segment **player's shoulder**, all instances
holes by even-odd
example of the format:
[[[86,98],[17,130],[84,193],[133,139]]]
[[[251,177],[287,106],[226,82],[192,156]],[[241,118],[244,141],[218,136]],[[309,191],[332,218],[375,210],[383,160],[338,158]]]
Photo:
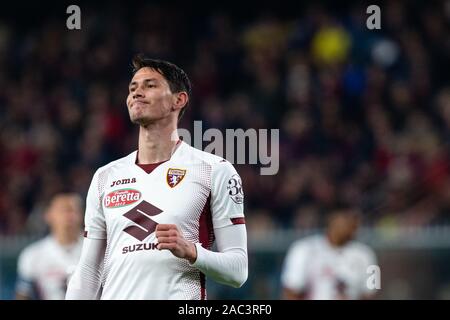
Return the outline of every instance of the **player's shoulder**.
[[[50,244],[51,240],[49,236],[47,236],[43,238],[35,241],[29,244],[22,250],[21,255],[23,257],[28,258],[26,259],[31,259],[36,256],[40,256],[42,252],[46,251],[46,248],[48,248]]]
[[[368,245],[362,242],[355,240],[353,240],[349,245],[349,249],[356,254],[367,257],[371,257],[375,256],[375,251]]]
[[[195,148],[184,142],[183,141],[183,146],[184,150],[183,155],[185,157],[190,157],[192,161],[197,161],[205,163],[213,168],[213,170],[234,170],[234,166],[230,162],[224,158],[199,149]]]
[[[323,241],[323,237],[320,235],[315,234],[313,235],[309,235],[301,238],[294,241],[291,246],[291,250],[302,251],[311,249],[312,250],[317,247],[320,247]]]
[[[192,146],[185,142],[182,142],[183,152],[183,156],[188,157],[192,157],[193,160],[201,161],[213,165],[219,162],[223,160],[227,161],[223,158],[205,151],[203,151]]]
[[[137,151],[136,150],[121,158],[112,161],[98,168],[96,172],[97,175],[104,173],[110,170],[115,168],[120,169],[126,166],[128,166],[134,162],[136,158]]]

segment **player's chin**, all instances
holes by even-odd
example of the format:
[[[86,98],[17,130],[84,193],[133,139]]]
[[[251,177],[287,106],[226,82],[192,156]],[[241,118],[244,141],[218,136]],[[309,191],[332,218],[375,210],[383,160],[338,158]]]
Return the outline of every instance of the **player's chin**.
[[[130,115],[130,119],[133,124],[136,124],[140,126],[144,126],[144,127],[149,125],[150,124],[155,121],[155,119],[148,117],[140,116],[136,116]]]
[[[130,119],[133,124],[142,125],[146,125],[148,122],[146,118],[142,117],[136,117],[130,116]]]

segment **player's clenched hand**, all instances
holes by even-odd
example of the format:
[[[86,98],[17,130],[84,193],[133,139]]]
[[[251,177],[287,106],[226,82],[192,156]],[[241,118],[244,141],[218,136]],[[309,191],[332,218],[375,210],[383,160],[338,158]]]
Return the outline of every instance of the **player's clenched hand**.
[[[166,249],[171,251],[176,257],[183,258],[187,259],[190,263],[194,263],[197,257],[197,253],[195,245],[184,238],[182,233],[175,224],[158,224],[156,228],[156,236],[158,243],[157,247],[160,251]]]

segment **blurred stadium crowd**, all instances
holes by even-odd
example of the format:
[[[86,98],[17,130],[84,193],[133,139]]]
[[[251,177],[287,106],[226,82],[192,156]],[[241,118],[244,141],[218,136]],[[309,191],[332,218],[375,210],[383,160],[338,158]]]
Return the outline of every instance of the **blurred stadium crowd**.
[[[180,10],[164,4],[144,4],[125,7],[113,4],[100,9],[81,4],[82,30],[69,31],[65,27],[66,12],[47,16],[37,15],[25,25],[15,19],[0,19],[0,182],[0,234],[7,235],[40,232],[44,226],[39,219],[44,204],[57,191],[70,190],[85,195],[95,168],[137,149],[137,129],[129,121],[125,101],[131,69],[131,58],[137,51],[174,62],[187,71],[193,83],[193,99],[179,126],[190,129],[194,120],[202,120],[204,130],[208,128],[280,128],[280,172],[274,176],[260,176],[258,165],[236,165],[244,184],[248,228],[262,230],[273,228],[313,228],[318,226],[324,213],[338,200],[343,199],[362,207],[368,225],[410,225],[419,226],[448,223],[450,216],[450,177],[449,160],[450,122],[450,1],[430,2],[423,6],[413,2],[389,1],[382,8],[382,30],[367,30],[366,25],[366,6],[355,4],[341,10],[315,4],[304,5],[299,11],[254,9],[251,17],[232,9],[216,9],[209,12],[199,12],[192,8]]]

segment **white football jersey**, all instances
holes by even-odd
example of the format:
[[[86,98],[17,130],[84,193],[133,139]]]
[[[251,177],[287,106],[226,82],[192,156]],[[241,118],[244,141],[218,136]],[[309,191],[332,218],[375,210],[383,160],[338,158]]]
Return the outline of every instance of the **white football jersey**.
[[[159,165],[152,172],[147,173],[136,164],[137,150],[127,156],[98,169],[94,176],[88,193],[85,220],[85,236],[92,239],[108,239],[104,263],[101,299],[206,299],[205,276],[186,260],[175,257],[169,250],[158,250],[154,231],[158,223],[176,224],[187,240],[196,243],[201,243],[203,247],[210,249],[214,240],[214,228],[220,228],[234,224],[244,223],[243,204],[243,194],[241,180],[233,166],[222,158],[196,149],[181,141],[169,160]]]
[[[18,276],[16,288],[16,292],[23,295],[37,299],[46,300],[64,300],[67,287],[68,279],[75,269],[81,254],[82,242],[82,237],[74,244],[66,246],[60,245],[52,236],[48,236],[25,248],[21,253],[18,260]]]
[[[377,263],[375,254],[373,250],[367,246],[356,241],[352,241],[341,247],[332,247],[326,237],[317,235],[298,240],[291,245],[285,260],[282,275],[282,286],[297,292],[301,292],[305,293],[307,299],[320,300],[359,299],[364,295],[375,293],[367,285],[367,281],[372,273],[368,273],[368,267]]]

